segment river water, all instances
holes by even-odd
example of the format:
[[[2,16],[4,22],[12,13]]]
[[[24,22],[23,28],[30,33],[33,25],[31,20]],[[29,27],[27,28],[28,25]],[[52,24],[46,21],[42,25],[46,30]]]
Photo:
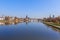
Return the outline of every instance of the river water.
[[[14,25],[15,24],[9,25],[0,25],[0,40],[60,40],[60,30],[53,28],[44,24],[40,22],[31,22],[27,23],[21,23]]]

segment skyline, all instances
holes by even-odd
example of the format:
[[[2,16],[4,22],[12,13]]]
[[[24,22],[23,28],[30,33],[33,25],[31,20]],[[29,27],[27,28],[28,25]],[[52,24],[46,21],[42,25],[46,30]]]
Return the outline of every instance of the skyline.
[[[0,0],[0,16],[3,15],[7,16],[11,16],[24,17],[27,15],[30,17],[32,17],[35,18],[33,17],[40,18],[47,17],[51,14],[52,15],[59,16],[60,14],[60,0]]]

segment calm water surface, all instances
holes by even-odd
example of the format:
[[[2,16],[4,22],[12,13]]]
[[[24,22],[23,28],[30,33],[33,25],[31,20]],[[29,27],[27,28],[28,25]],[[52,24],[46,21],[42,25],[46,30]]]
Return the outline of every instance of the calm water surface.
[[[13,25],[6,25],[0,26],[0,40],[60,40],[60,32],[55,30],[54,28],[47,26],[44,24],[40,22],[39,23],[37,22],[32,22],[28,23],[27,24],[25,23],[20,23],[15,25],[11,24]]]

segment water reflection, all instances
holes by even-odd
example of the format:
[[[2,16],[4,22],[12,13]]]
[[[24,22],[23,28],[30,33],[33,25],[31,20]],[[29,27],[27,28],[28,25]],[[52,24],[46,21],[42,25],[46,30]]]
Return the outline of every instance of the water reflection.
[[[0,26],[0,39],[3,40],[1,39],[6,40],[4,39],[9,40],[59,40],[60,36],[60,34],[58,34],[55,30],[54,32],[55,28],[54,29],[51,27],[53,30],[52,30],[48,28],[47,27],[47,26],[40,22],[25,22],[21,23],[23,22],[19,23],[13,22],[11,23],[4,23],[5,25],[10,25],[12,26],[7,27],[9,26]],[[13,23],[15,25],[12,25]],[[19,25],[16,25],[17,24]],[[27,25],[26,26],[26,24],[27,24]],[[49,27],[49,26],[48,25],[48,27]],[[2,23],[2,24],[3,24],[3,23]]]
[[[60,28],[56,28],[52,26],[46,24],[46,26],[50,28],[55,31],[60,32]]]
[[[21,23],[23,22],[10,22],[12,23],[8,22],[4,22],[6,23],[0,22],[0,25],[12,25],[12,24],[16,25],[20,23]],[[47,26],[51,28],[51,29],[55,31],[60,32],[60,29],[52,27],[53,26],[47,25],[45,26]],[[30,23],[27,21],[23,23],[25,23],[26,24]],[[36,21],[39,23],[41,21]],[[34,22],[34,21],[33,20],[33,22]]]
[[[1,21],[0,24],[1,25],[9,25],[13,24],[17,24],[19,23],[11,22],[13,23],[6,22],[2,23]]]
[[[28,24],[30,22],[0,22],[0,25],[10,25],[14,24],[15,25],[20,23],[24,23]]]
[[[55,28],[51,26],[52,30],[59,32],[60,32],[60,29],[56,28]]]

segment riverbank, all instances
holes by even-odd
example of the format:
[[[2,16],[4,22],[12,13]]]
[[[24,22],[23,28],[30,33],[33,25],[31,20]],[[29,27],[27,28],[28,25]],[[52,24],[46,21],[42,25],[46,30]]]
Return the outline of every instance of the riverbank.
[[[42,22],[45,24],[56,28],[60,29],[60,24],[55,23],[51,22]]]

